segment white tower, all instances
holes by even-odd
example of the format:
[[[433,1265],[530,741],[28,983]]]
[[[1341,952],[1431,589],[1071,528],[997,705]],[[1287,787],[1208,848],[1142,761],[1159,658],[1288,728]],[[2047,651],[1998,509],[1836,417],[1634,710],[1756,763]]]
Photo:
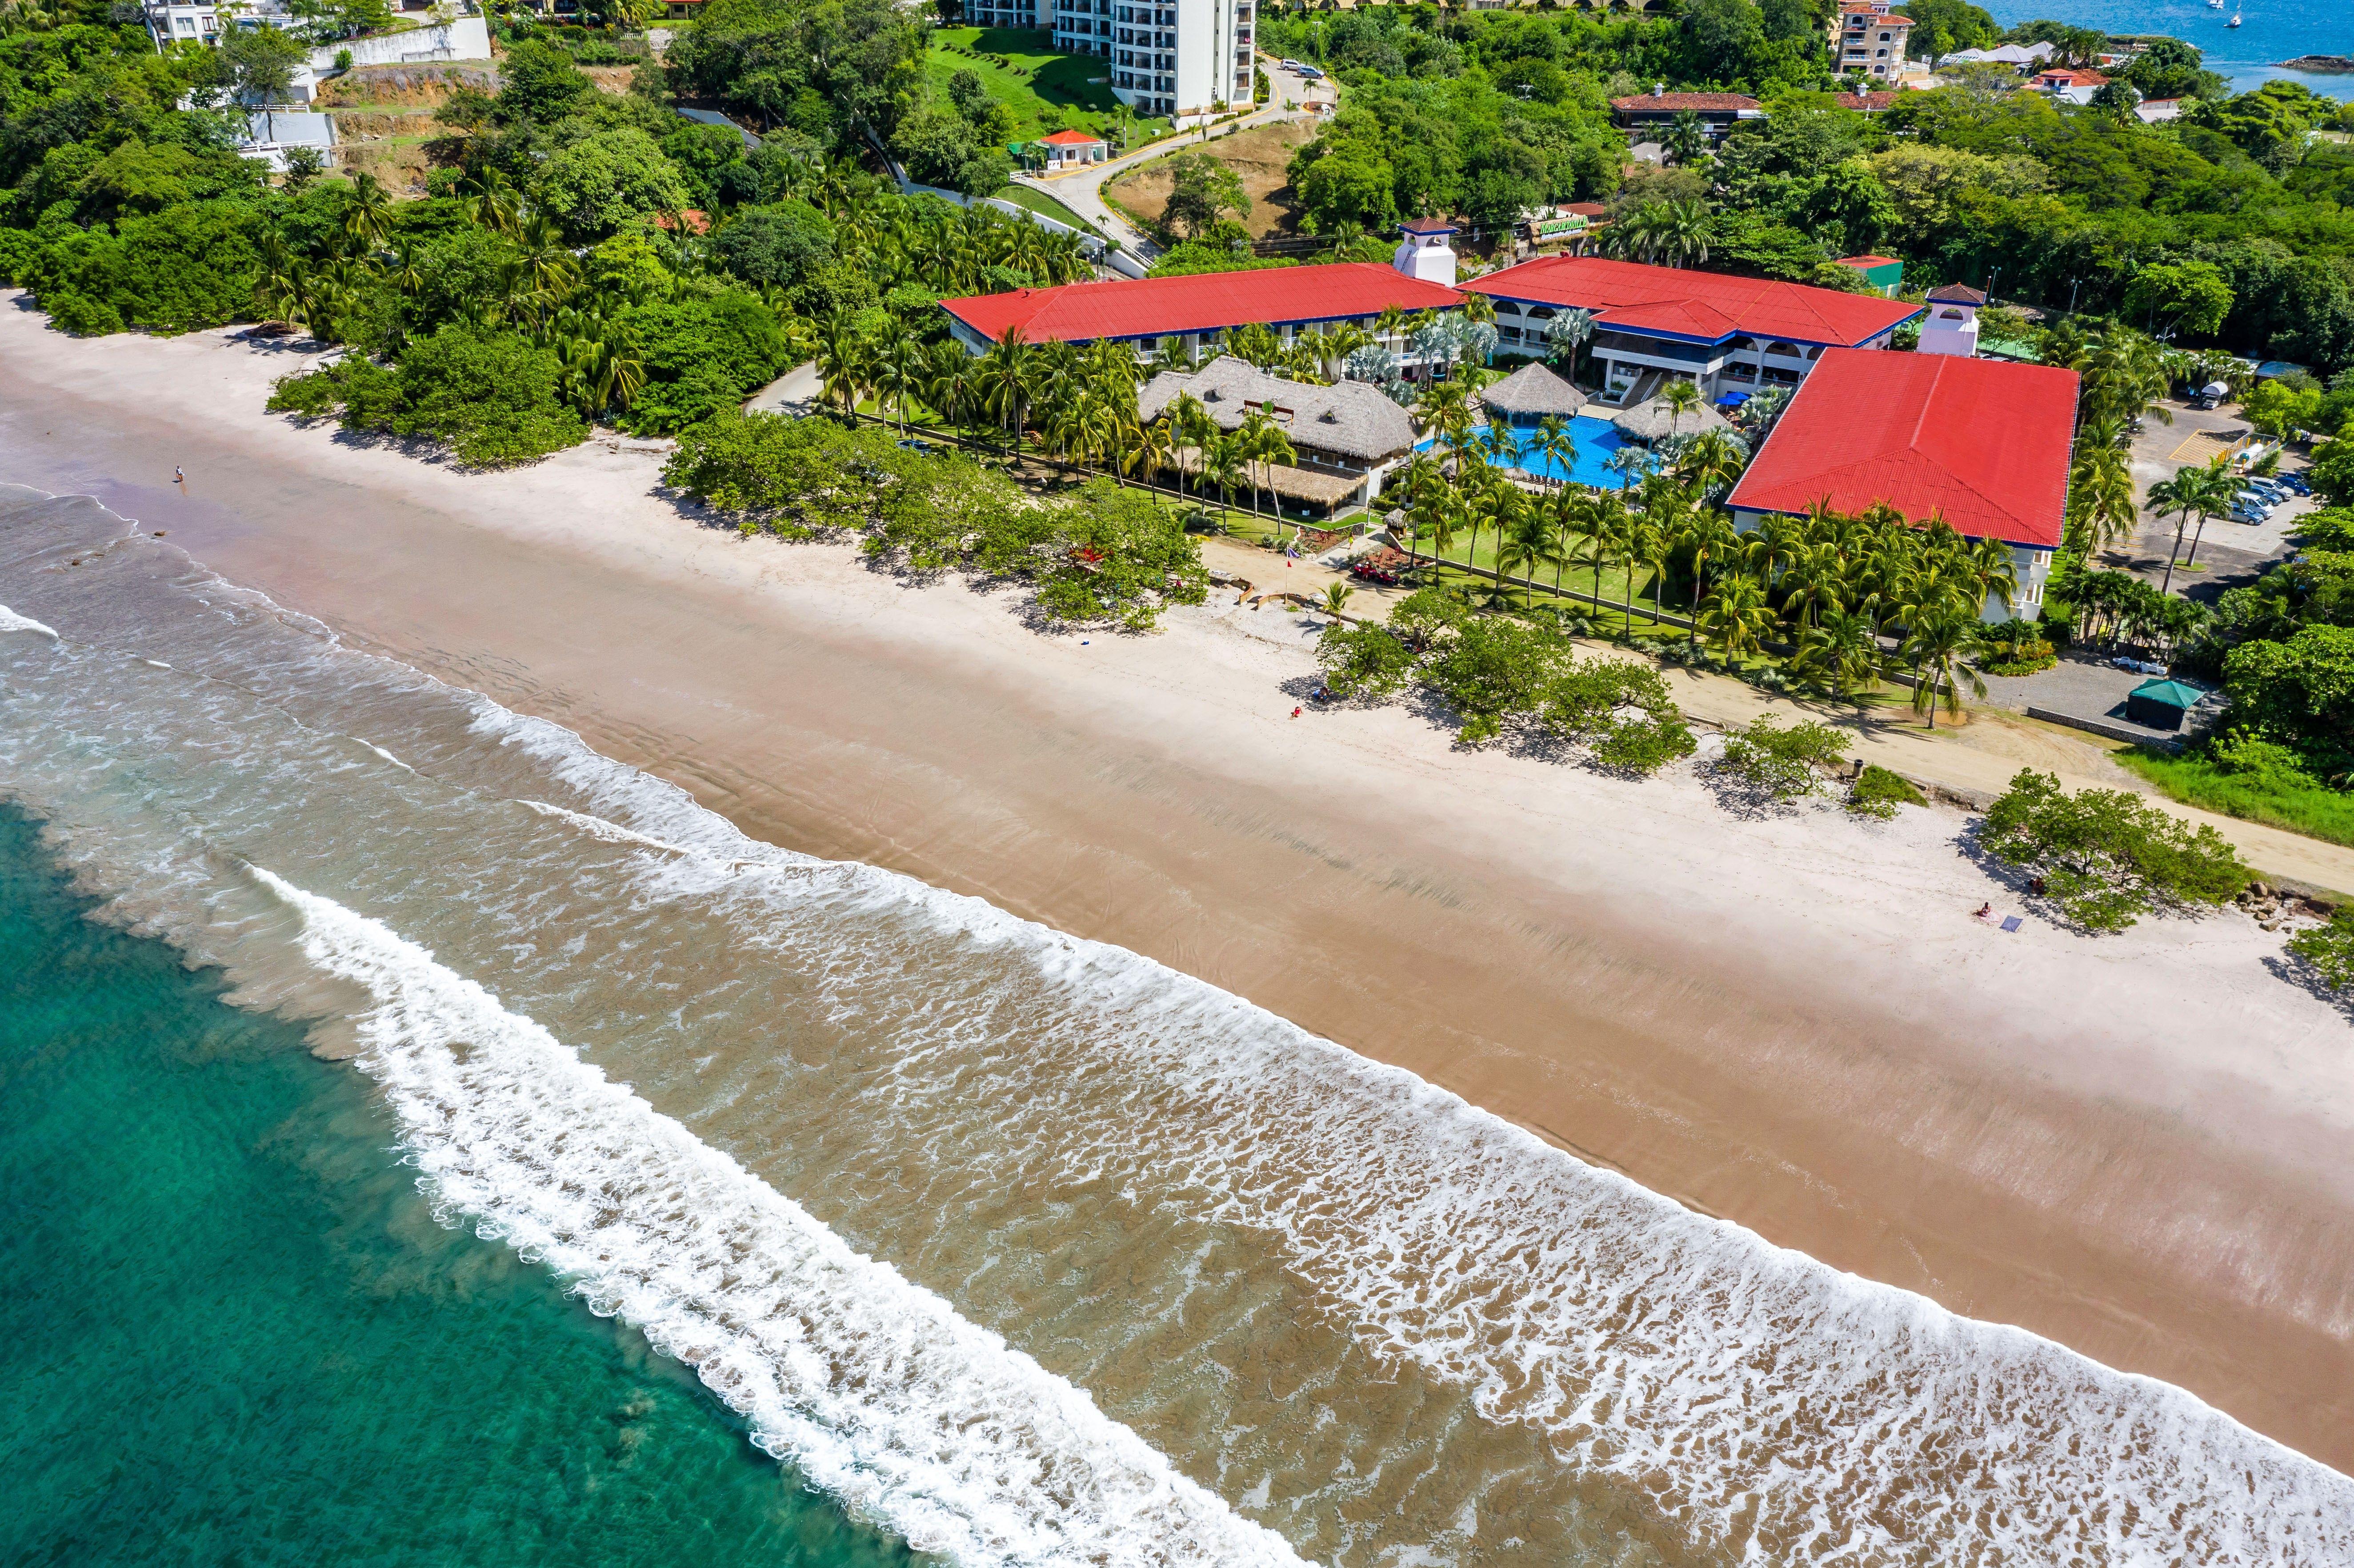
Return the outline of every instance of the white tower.
[[[1401,223],[1402,239],[1393,258],[1394,269],[1409,277],[1453,288],[1457,280],[1457,258],[1447,240],[1458,228],[1439,218],[1411,218]]]
[[[1986,293],[1964,286],[1948,284],[1933,291],[1926,297],[1927,314],[1922,323],[1918,353],[1975,358],[1979,334],[1978,310],[1988,302]]]

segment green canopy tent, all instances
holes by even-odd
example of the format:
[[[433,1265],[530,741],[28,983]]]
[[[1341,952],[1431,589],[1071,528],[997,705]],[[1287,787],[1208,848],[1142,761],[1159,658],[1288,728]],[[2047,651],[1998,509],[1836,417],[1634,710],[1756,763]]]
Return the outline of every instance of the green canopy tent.
[[[2152,679],[2137,687],[2126,698],[2126,717],[2134,723],[2171,731],[2180,730],[2186,715],[2207,694],[2197,687],[2168,679]]]

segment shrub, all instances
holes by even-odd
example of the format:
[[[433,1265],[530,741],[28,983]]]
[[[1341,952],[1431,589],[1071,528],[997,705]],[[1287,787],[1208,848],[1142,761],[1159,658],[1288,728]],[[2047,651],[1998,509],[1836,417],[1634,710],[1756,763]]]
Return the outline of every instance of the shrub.
[[[1645,776],[1695,751],[1697,743],[1675,705],[1664,678],[1651,666],[1623,660],[1601,660],[1565,667],[1556,675],[1541,705],[1540,721],[1547,730],[1563,737],[1585,740],[1596,761],[1615,770]]]
[[[1850,789],[1847,808],[1852,812],[1882,821],[1893,820],[1900,805],[1925,805],[1926,800],[1919,789],[1900,776],[1877,765],[1867,765]]]
[[[2323,982],[2332,991],[2341,991],[2354,985],[2354,908],[2339,907],[2326,926],[2298,933],[2285,943],[2287,952],[2312,967]]]
[[[1822,769],[1838,762],[1845,752],[1846,737],[1839,729],[1818,721],[1803,720],[1785,730],[1771,715],[1764,715],[1744,728],[1727,732],[1721,767],[1745,784],[1776,800],[1792,800],[1815,792],[1822,783]]]
[[[1412,679],[1416,662],[1413,650],[1388,628],[1377,625],[1350,625],[1337,620],[1327,624],[1319,638],[1318,655],[1327,686],[1339,696],[1387,700],[1404,691]]]
[[[2228,842],[2210,826],[2192,827],[2126,791],[2087,789],[2071,797],[2061,789],[2056,776],[2023,769],[1986,814],[1980,842],[1995,859],[2034,874],[2067,919],[2091,932],[2126,929],[2141,916],[2161,908],[2179,911],[2227,903],[2250,879],[2250,873]]]
[[[344,428],[433,440],[466,466],[487,468],[529,462],[578,443],[588,434],[584,421],[559,396],[560,366],[554,355],[516,334],[451,327],[408,344],[396,367],[382,366],[355,355],[326,369],[282,380],[274,390],[268,408],[309,418],[337,414]]]
[[[1556,634],[1510,617],[1486,617],[1464,621],[1451,637],[1438,646],[1425,666],[1423,679],[1463,720],[1458,742],[1475,746],[1498,736],[1508,726],[1536,715],[1571,659],[1568,644]]]

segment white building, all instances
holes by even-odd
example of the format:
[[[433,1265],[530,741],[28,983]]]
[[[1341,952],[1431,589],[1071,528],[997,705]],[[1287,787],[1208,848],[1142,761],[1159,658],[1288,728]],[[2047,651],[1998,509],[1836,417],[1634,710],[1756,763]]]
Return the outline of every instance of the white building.
[[[1458,259],[1448,241],[1458,228],[1453,225],[1437,218],[1410,218],[1401,224],[1402,238],[1392,261],[1395,270],[1411,278],[1452,288],[1457,281]]]
[[[348,53],[354,65],[492,59],[486,23],[481,16],[446,14],[438,21],[419,7],[395,8],[395,30],[355,38],[335,40],[312,48],[306,63],[297,67],[285,101],[308,104],[314,99],[319,79],[335,70],[338,56]],[[169,41],[199,41],[214,45],[230,28],[272,26],[302,36],[303,22],[292,16],[284,0],[146,0],[146,20],[159,50]]]
[[[1051,30],[1055,48],[1066,54],[1097,56],[1107,60],[1107,82],[1118,98],[1145,115],[1168,118],[1181,125],[1193,123],[1253,101],[1256,0],[968,0],[964,15],[976,26]]]
[[[1917,353],[1975,358],[1979,336],[1978,310],[1987,303],[1988,295],[1966,286],[1949,283],[1929,292],[1926,297],[1927,314],[1922,322]]]

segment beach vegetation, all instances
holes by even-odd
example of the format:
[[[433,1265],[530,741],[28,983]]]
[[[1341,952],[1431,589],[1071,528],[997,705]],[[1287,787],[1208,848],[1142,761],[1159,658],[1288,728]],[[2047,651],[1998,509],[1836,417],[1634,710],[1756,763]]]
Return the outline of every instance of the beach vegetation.
[[[1480,614],[1443,590],[1425,588],[1395,604],[1386,625],[1328,622],[1317,647],[1328,690],[1341,697],[1387,702],[1416,687],[1444,705],[1457,721],[1458,744],[1474,747],[1500,739],[1583,745],[1597,767],[1643,776],[1692,753],[1696,744],[1657,667],[1628,659],[1579,659],[1568,630],[1555,619]]]
[[[2070,795],[2054,775],[2026,769],[2015,776],[2006,792],[1988,808],[1978,836],[1980,846],[1990,857],[2035,879],[2035,886],[2067,922],[2091,933],[2121,931],[2153,912],[2192,913],[2230,902],[2252,879],[2232,845],[2209,825],[2193,826],[2127,791],[2090,789]]]
[[[1847,734],[1831,726],[1816,720],[1800,720],[1785,728],[1776,715],[1762,715],[1746,726],[1726,731],[1719,769],[1766,799],[1787,802],[1819,792],[1823,787],[1827,771],[1840,763],[1850,743]]]
[[[2288,954],[2309,968],[2324,987],[2336,992],[2354,988],[2354,907],[2339,906],[2325,925],[2296,933],[2284,944]]]
[[[2354,794],[2316,775],[2305,752],[2262,739],[2244,729],[2235,729],[2180,751],[2155,746],[2118,752],[2115,760],[2169,797],[2202,810],[2279,828],[2331,842],[2354,846]]]
[[[729,411],[688,428],[664,470],[664,482],[747,531],[793,538],[858,536],[869,556],[921,576],[949,570],[1028,586],[1035,613],[1044,621],[1150,630],[1169,604],[1199,604],[1206,596],[1209,579],[1195,542],[1165,498],[1099,478],[1042,498],[960,452],[903,446],[885,428]]]
[[[585,422],[562,395],[563,366],[553,353],[516,336],[453,326],[411,343],[396,366],[382,366],[363,356],[350,356],[328,367],[288,377],[274,391],[269,408],[313,418],[336,418],[345,429],[427,440],[469,468],[498,468],[530,461],[578,443],[586,434]]]
[[[1901,806],[1926,804],[1922,791],[1901,776],[1876,764],[1866,764],[1850,787],[1846,807],[1853,814],[1882,821],[1893,821]]]

